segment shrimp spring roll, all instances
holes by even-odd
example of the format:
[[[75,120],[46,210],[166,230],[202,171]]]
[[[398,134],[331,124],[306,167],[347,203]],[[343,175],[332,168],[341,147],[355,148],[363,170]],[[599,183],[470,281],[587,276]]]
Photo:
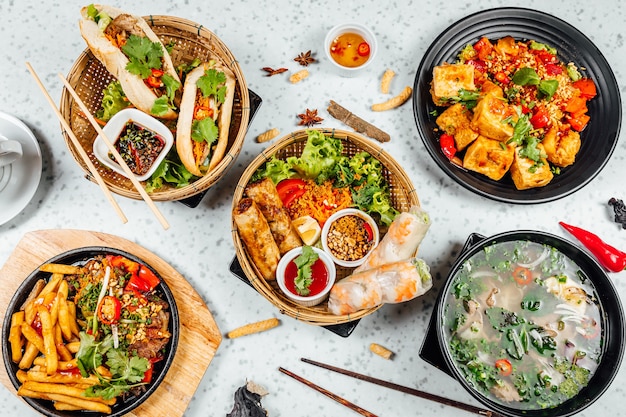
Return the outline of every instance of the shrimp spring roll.
[[[337,282],[331,289],[328,304],[329,311],[336,315],[350,314],[366,308],[371,308],[386,303],[398,303],[411,300],[427,292],[432,286],[432,279],[428,265],[422,259],[416,258],[382,265],[377,267],[353,274]]]
[[[233,211],[233,218],[238,230],[239,235],[259,272],[267,280],[271,280],[275,279],[275,274],[280,257],[279,249],[272,236],[268,223],[253,200],[249,198],[243,198],[236,206]]]
[[[246,195],[255,202],[268,222],[272,235],[278,246],[281,256],[293,248],[302,246],[302,242],[299,236],[293,227],[289,215],[284,207],[272,180],[268,178],[249,184],[246,188]]]
[[[417,250],[431,224],[430,218],[427,212],[422,209],[418,206],[412,206],[408,212],[403,212],[397,215],[389,227],[387,232],[376,248],[372,251],[363,264],[356,268],[353,272],[359,272],[385,264],[392,263],[408,259],[415,256]]]

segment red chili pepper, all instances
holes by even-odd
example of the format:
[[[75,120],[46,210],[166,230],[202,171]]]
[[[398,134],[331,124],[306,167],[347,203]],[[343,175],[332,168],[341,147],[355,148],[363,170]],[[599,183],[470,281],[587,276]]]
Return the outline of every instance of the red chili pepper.
[[[499,71],[494,76],[496,80],[503,84],[508,84],[510,81],[509,77],[507,75],[504,71]]]
[[[294,178],[292,179],[286,179],[279,182],[276,187],[279,197],[282,202],[284,207],[289,207],[293,202],[295,200],[300,197],[305,193],[306,189],[306,182],[301,179]]]
[[[499,359],[495,361],[495,366],[496,368],[502,376],[507,376],[511,374],[512,372],[512,365],[510,361],[508,359],[504,358],[505,359]]]
[[[448,134],[442,134],[439,139],[441,149],[444,154],[447,158],[451,160],[455,155],[457,150],[455,146],[454,137]]]
[[[524,267],[519,266],[515,269],[513,273],[513,277],[518,284],[522,285],[526,285],[531,283],[532,281],[532,275],[529,269]]]
[[[121,302],[116,297],[112,296],[105,296],[101,301],[98,307],[98,317],[99,321],[107,325],[111,325],[117,323],[120,317],[121,311]]]
[[[599,236],[578,227],[559,222],[559,224],[580,241],[596,258],[603,267],[612,272],[618,272],[626,270],[626,254],[601,240]]]
[[[367,233],[368,237],[368,241],[372,241],[374,238],[374,234],[372,228],[369,223],[364,223],[364,227]]]
[[[368,56],[370,53],[370,47],[367,42],[362,42],[358,45],[357,49],[357,53],[361,56]]]

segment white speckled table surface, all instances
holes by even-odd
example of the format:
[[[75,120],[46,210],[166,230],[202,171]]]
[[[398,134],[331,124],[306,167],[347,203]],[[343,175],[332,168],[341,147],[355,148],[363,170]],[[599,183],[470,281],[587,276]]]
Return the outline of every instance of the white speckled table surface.
[[[215,2],[154,0],[150,2],[117,1],[112,4],[140,15],[173,15],[195,21],[215,32],[230,48],[243,69],[249,88],[264,100],[250,127],[241,153],[228,175],[210,190],[196,209],[174,202],[157,204],[172,226],[165,232],[143,202],[117,197],[130,222],[122,224],[95,184],[88,182],[66,147],[57,119],[27,71],[25,61],[31,63],[58,104],[62,90],[57,72],[66,74],[85,46],[77,27],[80,6],[87,4],[75,0],[44,2],[7,0],[0,2],[0,49],[0,110],[21,119],[34,131],[43,153],[43,176],[33,199],[21,213],[0,227],[0,266],[6,261],[25,232],[62,227],[112,233],[140,244],[172,264],[202,296],[223,333],[248,322],[278,316],[283,324],[271,331],[234,340],[224,339],[184,415],[191,416],[223,416],[232,410],[234,391],[250,379],[266,387],[271,393],[262,400],[271,416],[316,415],[320,416],[355,415],[351,411],[278,372],[279,365],[292,370],[376,414],[386,416],[469,415],[465,412],[314,368],[299,361],[302,356],[317,359],[472,404],[479,404],[455,381],[418,357],[438,289],[468,235],[475,231],[486,236],[513,229],[537,229],[567,237],[557,224],[560,219],[592,229],[615,246],[626,248],[626,233],[615,224],[607,202],[610,197],[626,198],[626,146],[621,138],[608,164],[591,183],[574,194],[548,204],[514,205],[493,201],[467,191],[445,175],[431,159],[418,135],[410,102],[391,112],[373,113],[368,106],[387,98],[378,92],[380,76],[388,66],[397,72],[394,88],[412,85],[423,53],[438,34],[453,22],[480,9],[503,6],[531,7],[557,16],[581,30],[596,44],[611,65],[624,96],[626,57],[623,34],[626,9],[620,1],[593,2],[574,0],[512,2],[504,0],[427,2],[423,1],[297,2],[289,1]],[[383,146],[404,168],[416,187],[421,204],[431,215],[434,222],[419,252],[432,267],[435,288],[422,297],[402,305],[386,306],[362,320],[347,339],[281,315],[278,310],[228,271],[234,252],[230,224],[230,208],[235,185],[244,168],[268,145],[255,143],[256,135],[277,126],[284,135],[299,128],[297,114],[308,108],[317,108],[325,120],[322,126],[348,129],[325,111],[331,98],[390,134],[393,140]],[[359,77],[347,79],[336,75],[324,57],[322,44],[326,30],[343,21],[362,22],[374,30],[381,47],[373,67]],[[292,86],[286,78],[264,77],[263,66],[298,68],[292,60],[300,51],[313,50],[320,62],[309,67],[312,76]],[[606,393],[580,416],[615,415],[623,400],[626,375],[622,369]],[[0,415],[36,415],[35,411],[3,387],[0,391]],[[397,353],[391,362],[370,353],[369,343],[378,342]],[[626,299],[626,274],[610,274],[622,298]]]

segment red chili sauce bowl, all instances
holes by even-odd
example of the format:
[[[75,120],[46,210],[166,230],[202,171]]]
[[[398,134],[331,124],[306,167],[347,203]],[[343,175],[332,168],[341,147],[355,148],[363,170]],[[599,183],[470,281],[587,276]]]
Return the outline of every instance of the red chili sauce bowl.
[[[298,271],[294,261],[302,252],[302,247],[298,247],[290,251],[283,255],[279,262],[276,275],[277,282],[282,292],[287,298],[295,303],[303,306],[310,307],[317,305],[324,301],[328,295],[335,281],[336,275],[336,269],[334,263],[324,251],[315,247],[311,248],[317,253],[319,258],[315,261],[312,267],[312,282],[309,288],[310,292],[307,296],[299,295],[296,289],[294,281],[297,275]]]

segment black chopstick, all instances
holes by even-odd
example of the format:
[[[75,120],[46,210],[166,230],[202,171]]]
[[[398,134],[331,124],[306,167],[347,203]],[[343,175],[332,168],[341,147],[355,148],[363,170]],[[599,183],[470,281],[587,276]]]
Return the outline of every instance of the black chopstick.
[[[289,376],[323,394],[339,403],[364,416],[369,417],[378,417],[378,416],[335,394],[294,373],[279,366],[279,371]]]
[[[361,380],[372,383],[401,392],[420,397],[446,405],[458,408],[462,410],[474,413],[488,417],[503,417],[501,414],[485,409],[422,391],[366,375],[347,370],[305,358],[301,358],[301,361],[316,366],[345,375]]]

